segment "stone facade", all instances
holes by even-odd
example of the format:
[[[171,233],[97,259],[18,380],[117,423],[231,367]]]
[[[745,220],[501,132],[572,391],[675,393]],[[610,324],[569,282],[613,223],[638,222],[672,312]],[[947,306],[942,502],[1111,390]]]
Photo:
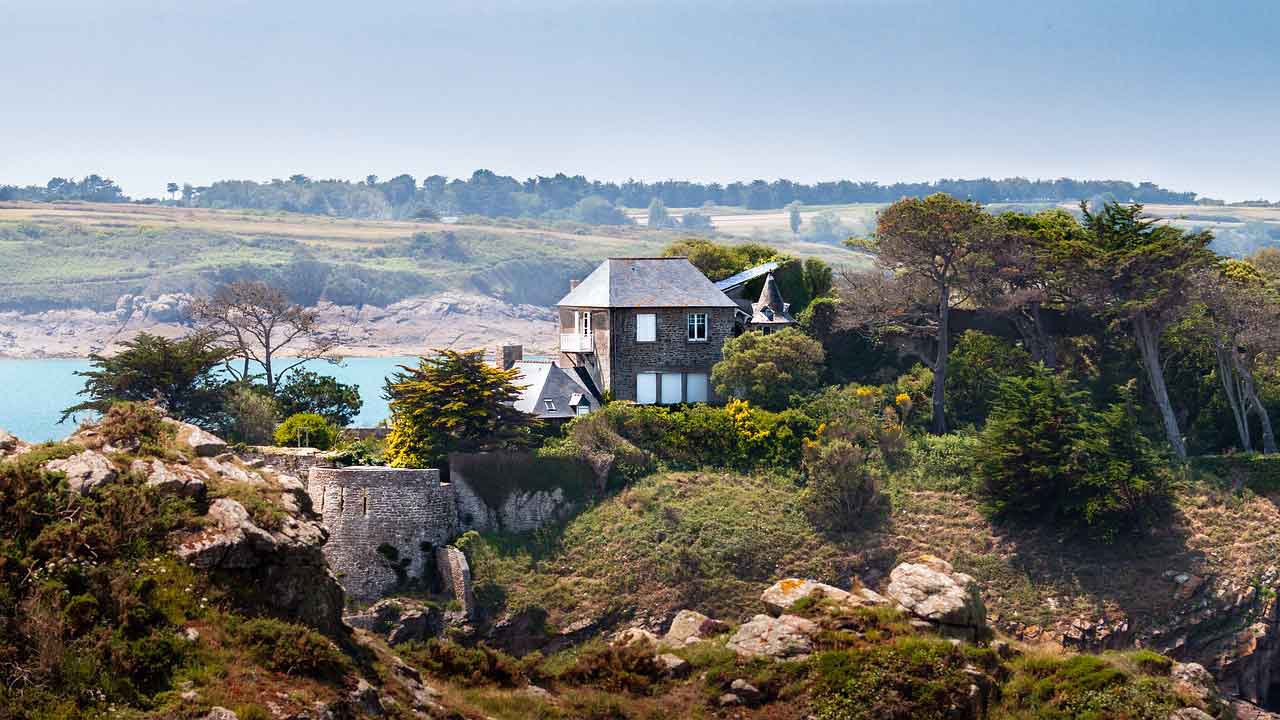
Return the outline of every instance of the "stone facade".
[[[325,557],[349,596],[356,600],[370,600],[390,592],[410,579],[421,579],[428,568],[428,555],[458,535],[457,513],[452,485],[440,482],[439,470],[433,469],[414,470],[377,467],[324,468],[313,467],[308,476],[308,490],[314,510],[320,514],[330,537],[324,548]]]
[[[735,313],[734,308],[629,308],[595,309],[566,306],[560,309],[562,333],[574,332],[575,312],[591,312],[594,353],[561,353],[561,365],[586,365],[601,389],[611,391],[615,399],[635,401],[636,397],[636,375],[643,372],[674,373],[706,373],[709,379],[712,366],[721,359],[723,344],[734,335]],[[636,319],[638,314],[654,314],[656,323],[655,341],[650,342],[636,341]],[[688,340],[688,316],[693,313],[705,313],[707,317],[707,337],[705,341]],[[708,401],[720,401],[708,387]]]

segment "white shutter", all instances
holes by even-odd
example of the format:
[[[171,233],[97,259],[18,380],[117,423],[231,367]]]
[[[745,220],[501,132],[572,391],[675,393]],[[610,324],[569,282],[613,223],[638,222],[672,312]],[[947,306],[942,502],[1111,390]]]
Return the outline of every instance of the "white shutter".
[[[691,373],[686,376],[686,402],[708,402],[708,376],[704,373]]]
[[[657,402],[657,373],[639,373],[637,375],[636,404],[653,404]]]
[[[682,373],[663,373],[661,387],[661,400],[662,404],[676,404],[681,402],[683,397],[682,380]]]
[[[656,314],[638,314],[636,317],[637,322],[636,329],[636,342],[652,342],[656,341]]]

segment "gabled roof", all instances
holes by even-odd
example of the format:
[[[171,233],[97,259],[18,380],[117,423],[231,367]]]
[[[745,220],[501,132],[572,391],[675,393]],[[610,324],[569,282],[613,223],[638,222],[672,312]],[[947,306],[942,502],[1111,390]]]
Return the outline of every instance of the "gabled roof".
[[[567,418],[576,416],[576,404],[585,403],[594,411],[600,406],[590,391],[572,370],[561,368],[549,361],[519,361],[513,366],[521,373],[514,383],[519,386],[529,386],[522,390],[520,398],[513,405],[518,410],[545,418]],[[550,400],[554,409],[548,407],[546,400]]]
[[[771,261],[760,265],[753,267],[722,280],[716,282],[715,285],[721,291],[727,293],[761,276],[771,272],[779,267],[779,261]]]
[[[758,301],[752,304],[752,325],[790,325],[796,322],[789,312],[789,303],[784,302],[772,272],[766,276]]]
[[[578,285],[559,301],[559,306],[603,308],[692,307],[736,307],[733,302],[684,257],[666,257],[662,258],[611,258],[604,261]]]

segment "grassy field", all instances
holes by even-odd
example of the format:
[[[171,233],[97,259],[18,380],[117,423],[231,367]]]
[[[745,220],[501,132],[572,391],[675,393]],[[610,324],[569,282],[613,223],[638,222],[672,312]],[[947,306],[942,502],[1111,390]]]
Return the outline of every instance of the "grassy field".
[[[39,310],[58,307],[111,308],[122,294],[204,291],[216,282],[245,277],[262,277],[287,286],[296,299],[313,300],[322,297],[342,303],[384,303],[447,289],[474,290],[512,302],[547,305],[559,298],[571,277],[581,277],[607,256],[655,254],[682,233],[635,227],[609,227],[463,217],[458,223],[351,220],[310,215],[89,203],[0,203],[0,266],[8,270],[0,281],[0,309]],[[861,257],[835,246],[803,243],[781,235],[778,249],[806,257],[821,257],[834,263],[855,262]],[[731,243],[737,238],[721,233],[720,239]]]

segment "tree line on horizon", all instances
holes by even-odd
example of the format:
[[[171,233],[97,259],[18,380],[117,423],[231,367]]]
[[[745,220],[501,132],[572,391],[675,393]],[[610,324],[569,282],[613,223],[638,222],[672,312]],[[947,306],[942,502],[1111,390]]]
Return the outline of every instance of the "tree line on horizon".
[[[433,219],[445,214],[573,220],[594,224],[630,224],[624,210],[646,209],[656,200],[671,208],[726,206],[757,210],[782,209],[795,203],[818,206],[861,202],[888,203],[906,197],[925,197],[939,192],[980,203],[1029,203],[1113,199],[1123,202],[1218,205],[1222,202],[1198,197],[1197,193],[1172,191],[1150,182],[1100,180],[1004,178],[946,179],[930,182],[880,184],[873,181],[838,180],[808,184],[786,180],[721,183],[703,183],[681,180],[608,182],[560,173],[521,180],[482,169],[463,179],[434,174],[420,180],[406,173],[384,180],[373,174],[360,181],[316,179],[300,174],[268,181],[220,180],[207,186],[167,183],[170,202],[196,207],[294,212],[349,217],[393,219]],[[110,180],[92,174],[79,182],[56,177],[44,186],[0,185],[0,200],[129,202],[129,198]]]

